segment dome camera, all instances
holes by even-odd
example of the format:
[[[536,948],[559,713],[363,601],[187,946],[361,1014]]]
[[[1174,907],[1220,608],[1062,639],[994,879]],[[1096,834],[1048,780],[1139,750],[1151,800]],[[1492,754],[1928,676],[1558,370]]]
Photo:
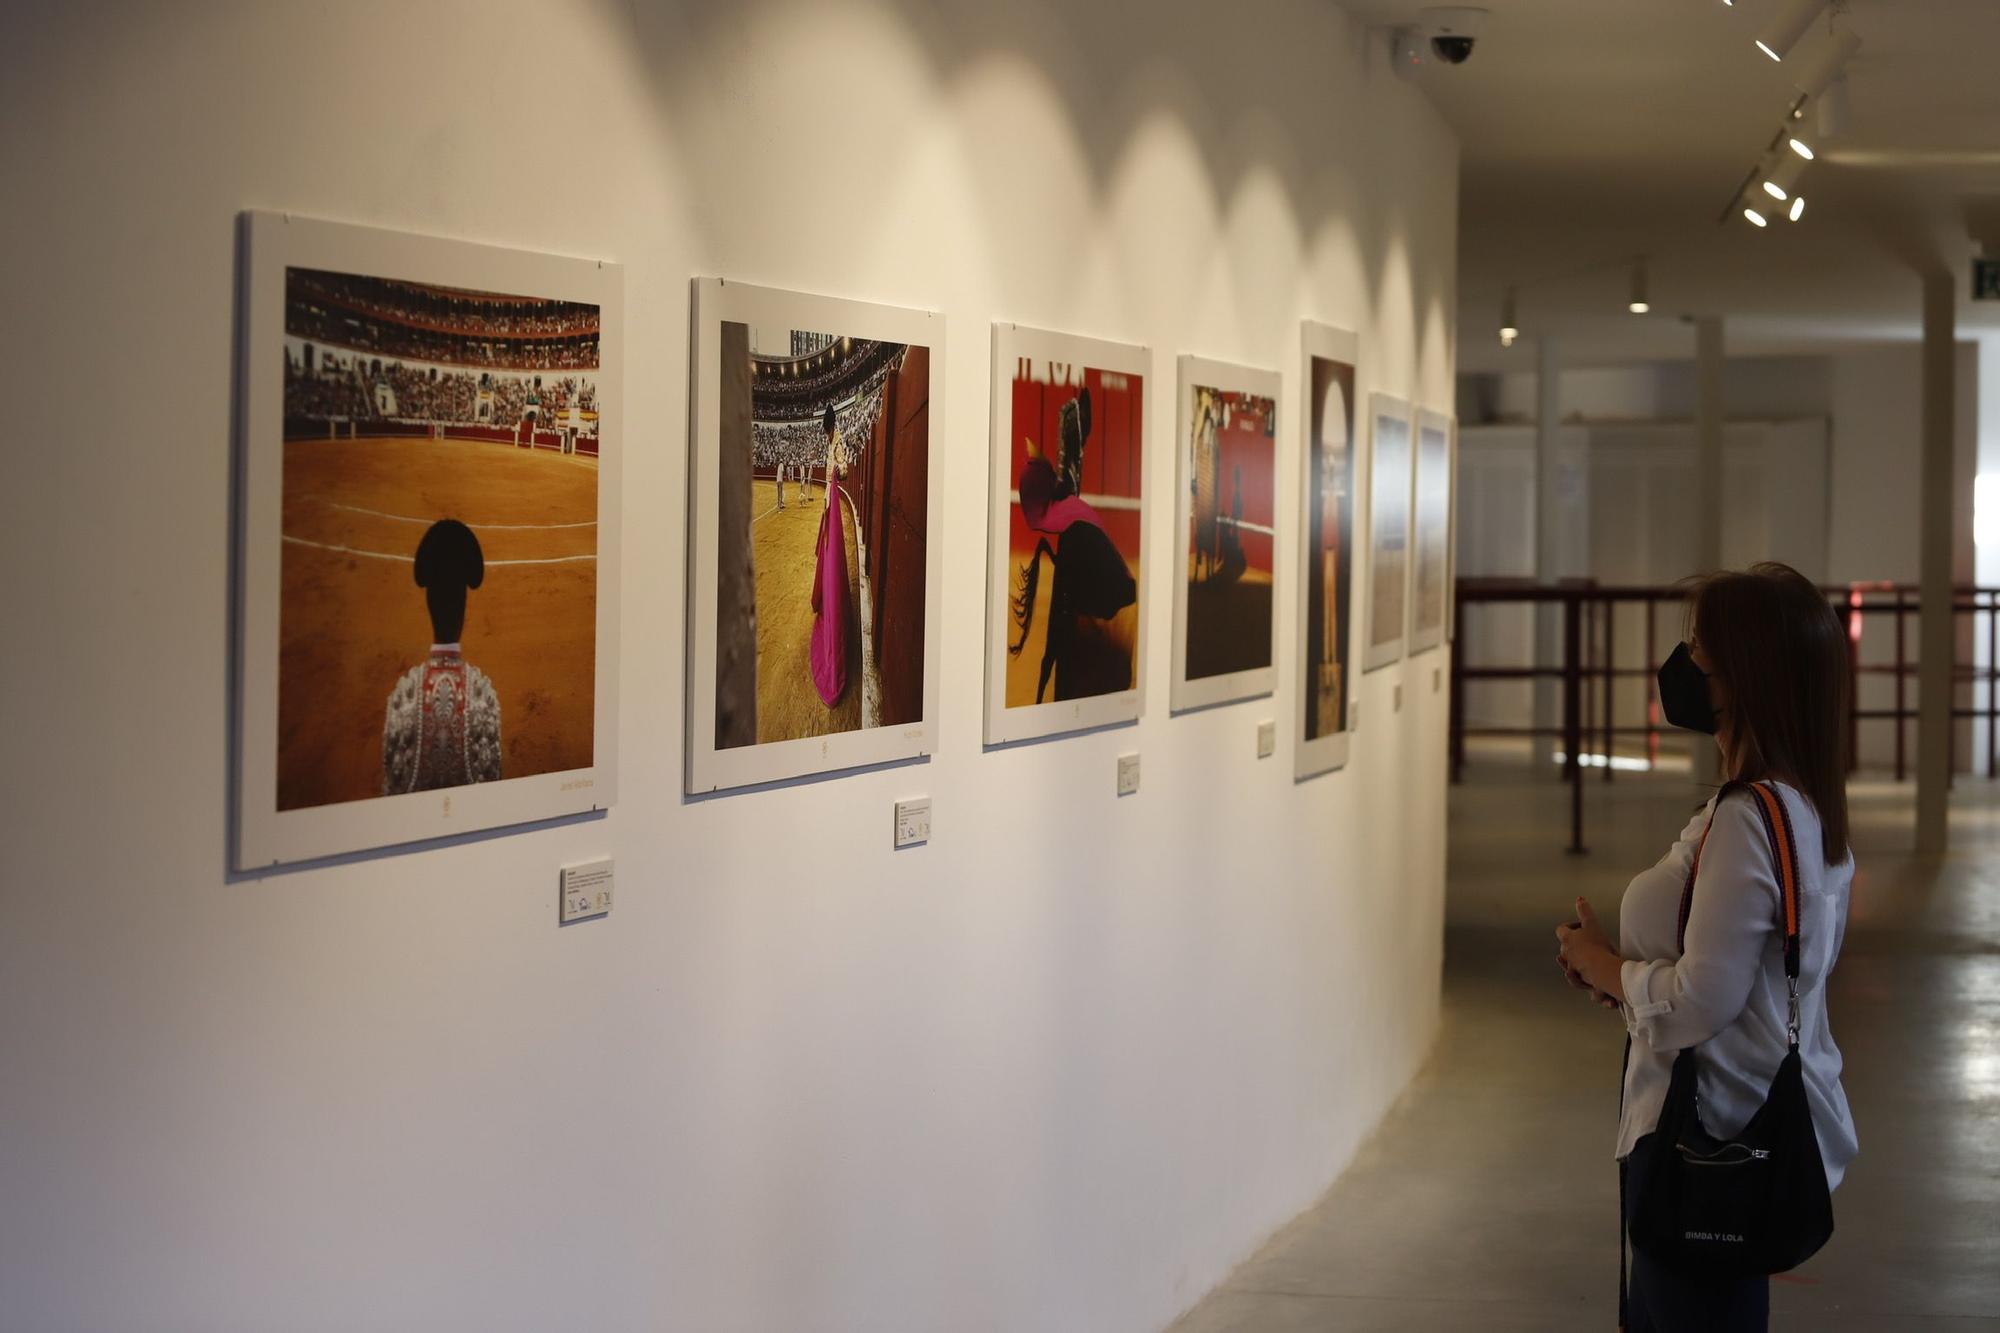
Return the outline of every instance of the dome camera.
[[[1442,61],[1449,64],[1462,64],[1470,57],[1475,45],[1475,39],[1467,36],[1434,36],[1431,43],[1434,54]]]
[[[1483,8],[1460,6],[1441,6],[1424,9],[1420,16],[1424,31],[1429,34],[1431,51],[1439,62],[1449,65],[1461,65],[1471,58],[1488,12]]]

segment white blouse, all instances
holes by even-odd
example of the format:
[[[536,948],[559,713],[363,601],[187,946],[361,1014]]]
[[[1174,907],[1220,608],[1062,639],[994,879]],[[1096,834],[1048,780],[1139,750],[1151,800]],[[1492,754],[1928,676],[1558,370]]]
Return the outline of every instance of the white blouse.
[[[1632,879],[1622,899],[1619,925],[1626,1022],[1632,1038],[1616,1152],[1621,1159],[1657,1124],[1677,1052],[1698,1044],[1698,1091],[1705,1128],[1719,1137],[1737,1134],[1763,1102],[1787,1049],[1788,989],[1783,963],[1782,901],[1769,840],[1749,792],[1737,792],[1717,810],[1700,865],[1682,951],[1676,945],[1679,909],[1686,878],[1714,802],[1696,813],[1662,861]],[[1851,852],[1829,867],[1821,850],[1822,825],[1809,801],[1786,784],[1774,783],[1792,819],[1798,852],[1800,888],[1800,1044],[1804,1081],[1830,1189],[1837,1186],[1859,1147],[1841,1080],[1842,1058],[1828,1027],[1825,985],[1844,937],[1854,865]]]

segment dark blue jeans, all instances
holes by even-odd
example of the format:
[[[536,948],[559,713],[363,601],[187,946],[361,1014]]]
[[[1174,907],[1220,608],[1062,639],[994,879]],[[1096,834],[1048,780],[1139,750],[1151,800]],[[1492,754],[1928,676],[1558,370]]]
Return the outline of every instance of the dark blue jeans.
[[[1628,1291],[1630,1333],[1767,1333],[1769,1310],[1769,1279],[1765,1277],[1719,1279],[1667,1268],[1635,1251],[1632,1255]]]

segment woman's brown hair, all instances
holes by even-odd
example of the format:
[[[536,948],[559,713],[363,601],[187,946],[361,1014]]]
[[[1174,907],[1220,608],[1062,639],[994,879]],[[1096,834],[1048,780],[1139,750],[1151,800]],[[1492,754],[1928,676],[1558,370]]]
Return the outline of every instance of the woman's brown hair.
[[[1848,715],[1852,684],[1847,636],[1840,620],[1819,587],[1783,563],[1766,562],[1689,581],[1687,616],[1693,639],[1727,692],[1726,723],[1737,768],[1731,779],[1777,778],[1793,783],[1812,803],[1821,823],[1824,856],[1828,865],[1839,864],[1848,849],[1848,814],[1846,794]]]

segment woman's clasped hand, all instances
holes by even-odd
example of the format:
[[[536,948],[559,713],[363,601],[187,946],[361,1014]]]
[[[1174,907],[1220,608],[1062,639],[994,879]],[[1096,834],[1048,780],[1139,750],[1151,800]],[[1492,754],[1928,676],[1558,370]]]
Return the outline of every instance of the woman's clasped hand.
[[[1607,1009],[1617,1009],[1622,1003],[1621,960],[1585,898],[1575,899],[1576,918],[1555,928],[1557,962],[1572,987],[1590,992],[1593,1000]]]

